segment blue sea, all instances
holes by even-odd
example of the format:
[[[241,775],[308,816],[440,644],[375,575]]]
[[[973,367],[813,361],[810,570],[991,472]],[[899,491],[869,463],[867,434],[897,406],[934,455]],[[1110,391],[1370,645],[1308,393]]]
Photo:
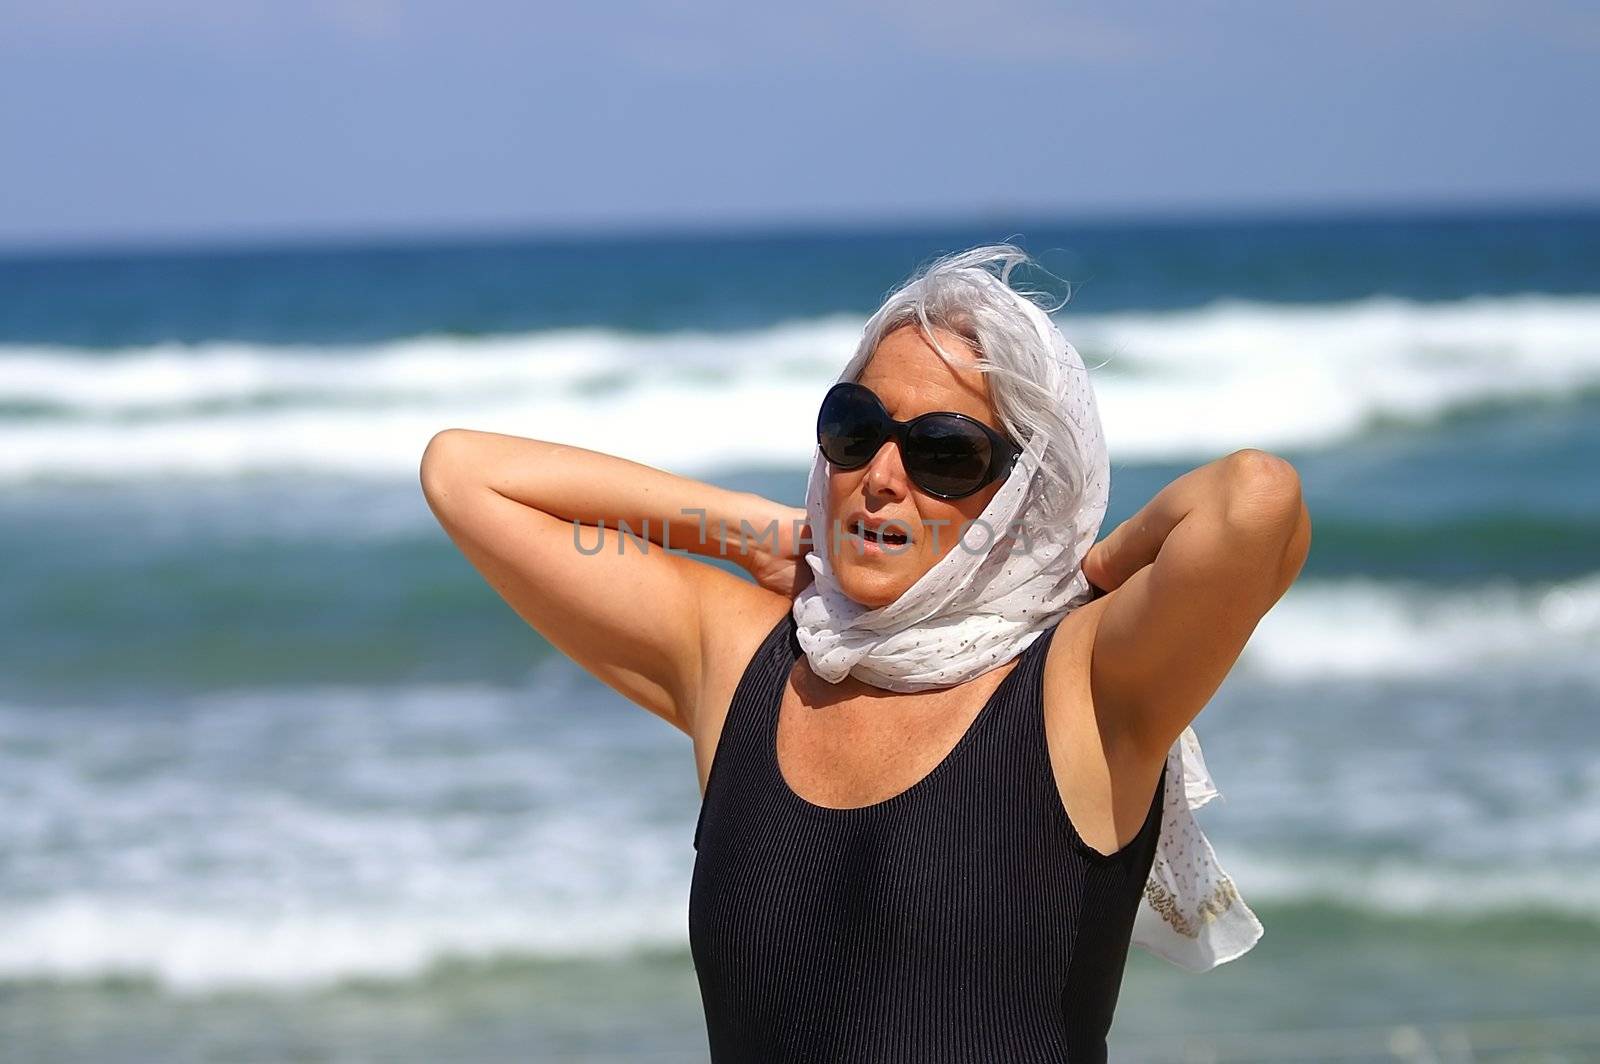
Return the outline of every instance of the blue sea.
[[[685,929],[698,792],[688,739],[574,667],[512,613],[448,541],[421,499],[416,465],[432,433],[456,425],[575,443],[801,506],[816,404],[882,296],[933,254],[1011,237],[1038,256],[1070,299],[1055,317],[1093,369],[1114,472],[1107,532],[1175,476],[1243,446],[1275,451],[1299,468],[1315,530],[1309,562],[1195,725],[1222,796],[1198,816],[1266,932],[1253,952],[1199,976],[1133,950],[1111,1038],[1113,1060],[1600,1060],[1600,210],[957,224],[919,229],[408,241],[3,254],[0,268],[0,1059],[23,1061],[705,1061],[705,1033]]]

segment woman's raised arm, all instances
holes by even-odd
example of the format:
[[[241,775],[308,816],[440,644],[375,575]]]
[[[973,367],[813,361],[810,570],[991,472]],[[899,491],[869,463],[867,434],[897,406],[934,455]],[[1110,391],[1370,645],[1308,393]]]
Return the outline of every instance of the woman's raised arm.
[[[740,623],[743,611],[758,615],[798,577],[795,518],[803,525],[804,511],[580,447],[489,432],[449,428],[432,437],[423,455],[419,475],[428,504],[453,542],[518,615],[574,661],[625,696],[690,734],[701,697],[707,639],[719,625]],[[679,552],[726,557],[758,574],[763,587]]]
[[[1262,617],[1288,591],[1307,559],[1312,530],[1297,471],[1283,458],[1248,447],[1182,475],[1091,549],[1083,562],[1084,575],[1108,592],[1095,632],[1091,674],[1094,702],[1105,723],[1132,739],[1154,760],[1164,755],[1221,686]]]

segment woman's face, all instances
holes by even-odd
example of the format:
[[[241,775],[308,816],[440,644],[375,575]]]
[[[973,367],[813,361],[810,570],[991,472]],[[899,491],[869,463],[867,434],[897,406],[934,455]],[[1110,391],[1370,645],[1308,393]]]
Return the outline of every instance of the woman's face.
[[[844,593],[866,607],[877,608],[892,603],[955,547],[966,523],[980,516],[1005,480],[997,479],[975,493],[959,500],[946,500],[921,492],[906,476],[897,441],[889,439],[865,466],[844,472],[830,466],[827,487],[828,528],[824,537],[835,577]],[[986,376],[974,368],[979,358],[971,345],[957,334],[935,329],[941,347],[964,365],[959,371],[946,364],[927,342],[915,324],[897,328],[881,340],[857,381],[877,394],[891,416],[903,421],[930,411],[950,411],[969,415],[1006,434],[990,402]],[[869,522],[896,521],[895,530],[909,531],[909,542],[894,546],[865,545],[854,533],[855,517],[864,516]]]

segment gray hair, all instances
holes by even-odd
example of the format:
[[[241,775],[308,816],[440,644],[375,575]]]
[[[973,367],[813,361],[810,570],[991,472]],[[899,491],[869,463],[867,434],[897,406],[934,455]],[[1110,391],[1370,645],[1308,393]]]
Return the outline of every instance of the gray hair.
[[[1009,276],[1017,266],[1036,264],[1025,251],[1012,244],[992,244],[946,255],[928,264],[892,292],[868,322],[851,364],[857,367],[851,379],[858,379],[882,339],[895,329],[915,323],[934,350],[952,369],[972,368],[969,360],[958,360],[939,344],[933,332],[935,326],[968,340],[979,355],[977,369],[987,375],[992,403],[1008,435],[1025,448],[1036,438],[1043,444],[1040,472],[1044,477],[1036,507],[1045,527],[1067,532],[1055,518],[1064,519],[1080,506],[1091,471],[1087,467],[1088,436],[1099,436],[1099,426],[1076,425],[1052,382],[1063,382],[1067,389],[1092,390],[1085,367],[1069,354],[1067,365],[1047,347],[1017,297],[1033,301],[1046,316],[1066,302],[1046,306],[1047,294],[1012,287]]]

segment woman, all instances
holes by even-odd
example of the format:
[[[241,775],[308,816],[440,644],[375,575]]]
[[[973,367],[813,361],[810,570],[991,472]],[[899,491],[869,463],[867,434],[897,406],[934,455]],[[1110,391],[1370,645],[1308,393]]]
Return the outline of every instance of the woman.
[[[1309,523],[1293,467],[1261,450],[1242,450],[1182,475],[1098,544],[1110,473],[1087,370],[1042,309],[1008,283],[1024,253],[1004,244],[941,258],[888,297],[818,413],[818,447],[803,511],[577,447],[452,429],[432,439],[421,463],[425,495],[450,537],[515,610],[579,665],[692,737],[702,792],[688,928],[715,1062],[1101,1061],[1130,940],[1192,971],[1242,954],[1262,933],[1189,814],[1213,794],[1190,724],[1222,682],[1259,620],[1296,578],[1309,548]],[[683,552],[737,558],[754,581],[684,556]]]

